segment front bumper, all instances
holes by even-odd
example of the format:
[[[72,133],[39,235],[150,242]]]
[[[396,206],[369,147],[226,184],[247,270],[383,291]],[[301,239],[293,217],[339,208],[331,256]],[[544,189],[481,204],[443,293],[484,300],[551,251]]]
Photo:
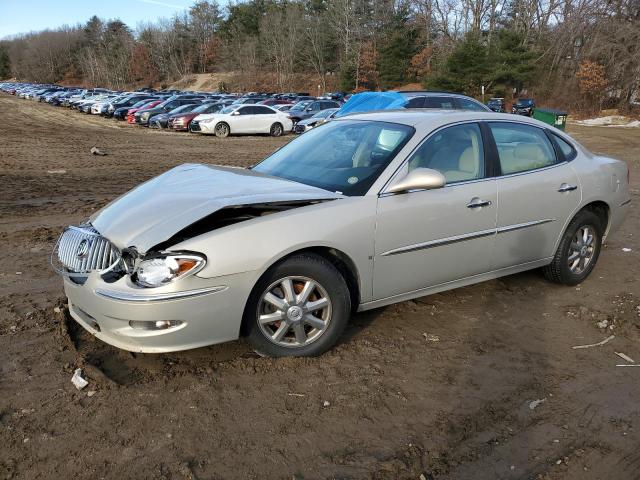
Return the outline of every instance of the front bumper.
[[[113,283],[106,283],[96,272],[92,272],[83,285],[77,284],[68,278],[64,277],[64,289],[68,299],[70,314],[80,325],[97,338],[116,347],[130,351],[145,353],[158,353],[185,350],[233,340],[239,338],[241,321],[245,305],[255,280],[253,272],[244,273],[209,279],[191,276],[164,287],[145,289],[132,285],[126,276]],[[180,325],[162,330],[148,330],[133,328],[129,321],[147,322],[166,321],[181,321]]]

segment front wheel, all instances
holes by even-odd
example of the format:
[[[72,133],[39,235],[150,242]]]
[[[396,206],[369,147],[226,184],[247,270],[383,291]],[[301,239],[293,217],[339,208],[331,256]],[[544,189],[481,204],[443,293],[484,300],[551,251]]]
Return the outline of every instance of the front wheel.
[[[260,280],[255,287],[248,301],[243,321],[249,341],[258,354],[275,357],[294,356],[316,356],[322,354],[335,344],[343,331],[350,317],[351,305],[349,292],[346,282],[336,267],[324,258],[314,254],[300,254],[292,257],[271,268]]]
[[[603,225],[599,217],[590,211],[581,211],[573,219],[565,231],[552,261],[543,271],[546,278],[554,282],[569,285],[579,284],[587,278],[595,266],[601,249]]]
[[[221,123],[216,124],[214,132],[217,137],[223,138],[228,137],[230,133],[230,129],[228,125],[225,123]]]

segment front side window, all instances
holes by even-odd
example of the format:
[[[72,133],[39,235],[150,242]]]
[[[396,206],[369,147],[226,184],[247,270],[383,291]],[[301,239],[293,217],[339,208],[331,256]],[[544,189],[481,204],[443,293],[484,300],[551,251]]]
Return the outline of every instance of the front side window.
[[[550,166],[556,163],[555,152],[551,143],[542,129],[528,125],[505,122],[489,123],[497,147],[502,175],[505,175],[529,171]]]
[[[409,160],[409,171],[418,168],[429,168],[441,172],[445,177],[447,184],[484,178],[485,172],[485,166],[483,142],[480,128],[476,122],[448,127],[435,133],[418,148]]]
[[[413,134],[415,130],[410,126],[392,123],[363,120],[341,120],[326,123],[309,131],[286,145],[256,166],[252,170],[265,174],[283,178],[351,196],[364,195]]]

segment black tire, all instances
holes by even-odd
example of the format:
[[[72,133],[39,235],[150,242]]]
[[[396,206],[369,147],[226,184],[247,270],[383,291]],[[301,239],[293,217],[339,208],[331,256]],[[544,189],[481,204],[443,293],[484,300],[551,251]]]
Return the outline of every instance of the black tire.
[[[225,138],[229,136],[230,132],[230,128],[228,124],[224,122],[217,123],[214,129],[215,135],[220,138]]]
[[[277,122],[272,125],[270,129],[270,135],[276,137],[282,136],[281,135],[285,132],[281,123]]]
[[[605,228],[602,224],[602,220],[593,212],[586,210],[582,210],[573,218],[562,237],[557,250],[551,263],[542,269],[546,278],[553,282],[566,285],[576,285],[584,281],[589,275],[595,266],[601,250],[602,234]],[[589,262],[583,270],[577,273],[572,271],[569,264],[569,257],[571,254],[573,240],[577,233],[585,227],[593,229],[593,251]]]
[[[271,357],[308,356],[319,356],[335,345],[347,325],[351,312],[351,301],[349,291],[345,279],[334,265],[322,257],[311,253],[301,253],[286,259],[270,268],[258,281],[251,294],[246,306],[243,318],[243,331],[246,335],[249,342],[258,354]],[[260,308],[263,308],[262,298],[273,285],[289,277],[304,277],[311,280],[321,286],[330,302],[330,318],[324,330],[308,344],[300,346],[295,345],[285,346],[276,343],[270,339],[259,324]],[[287,334],[293,334],[291,326]],[[303,328],[309,328],[312,334],[312,327],[308,326]],[[281,325],[275,324],[274,329]]]

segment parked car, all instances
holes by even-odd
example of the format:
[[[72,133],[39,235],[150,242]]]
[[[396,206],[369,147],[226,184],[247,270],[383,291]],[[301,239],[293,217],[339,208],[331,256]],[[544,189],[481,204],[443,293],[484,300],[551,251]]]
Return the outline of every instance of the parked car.
[[[141,107],[129,109],[126,116],[126,120],[128,124],[136,124],[136,119],[135,115],[143,111],[148,111],[160,104],[164,101],[160,99],[156,99],[156,100],[145,102]]]
[[[279,104],[277,105],[272,105],[272,108],[282,112],[287,112],[292,108],[293,104]]]
[[[517,100],[512,107],[512,114],[522,115],[531,117],[533,115],[533,111],[535,107],[535,103],[533,99],[529,98],[523,98]]]
[[[353,313],[540,267],[549,280],[570,286],[584,282],[595,267],[604,239],[619,228],[629,208],[628,166],[623,162],[591,153],[565,133],[533,119],[489,112],[410,110],[355,114],[330,121],[291,141],[250,170],[193,164],[178,166],[113,201],[80,226],[66,228],[58,241],[51,260],[62,275],[71,317],[99,339],[120,348],[138,352],[169,352],[229,341],[244,335],[258,353],[274,356],[308,356],[321,354],[335,344]]]
[[[493,111],[496,112],[500,113],[504,113],[506,112],[504,98],[499,98],[495,97],[497,98],[491,98],[487,103],[488,108]]]
[[[296,123],[293,129],[294,133],[300,134],[311,129],[320,124],[324,123],[332,118],[339,110],[338,108],[332,108],[323,110],[308,118],[300,121]]]
[[[288,111],[289,117],[294,124],[304,119],[311,117],[322,110],[340,108],[340,103],[332,100],[305,100],[296,104]]]
[[[161,99],[157,97],[147,97],[137,101],[131,105],[116,108],[113,113],[112,117],[119,120],[125,120],[130,110],[136,110],[150,103]]]
[[[193,110],[173,115],[168,122],[168,127],[177,131],[191,131],[193,121],[196,117],[217,112],[226,106],[224,102],[218,102],[214,103],[207,103],[197,106]],[[199,131],[199,126],[194,126],[193,132]]]
[[[164,113],[157,114],[149,118],[148,123],[149,127],[158,128],[168,128],[168,123],[171,118],[175,116],[183,113],[187,113],[200,106],[200,102],[196,103],[192,103],[179,106],[168,112]]]
[[[134,114],[136,124],[147,126],[150,118],[156,115],[169,112],[179,106],[198,103],[203,99],[203,96],[187,95],[182,96],[175,96],[165,100],[162,102],[157,104],[151,108],[140,110]]]
[[[470,97],[460,94],[450,92],[434,91],[400,91],[399,93],[409,100],[405,107],[406,108],[449,109],[456,109],[478,111],[489,111],[488,107],[480,102]]]
[[[293,125],[287,114],[264,105],[238,105],[234,104],[204,118],[198,118],[200,131],[205,134],[214,134],[219,137],[226,137],[231,134],[269,134],[273,136],[279,136],[292,130]]]

